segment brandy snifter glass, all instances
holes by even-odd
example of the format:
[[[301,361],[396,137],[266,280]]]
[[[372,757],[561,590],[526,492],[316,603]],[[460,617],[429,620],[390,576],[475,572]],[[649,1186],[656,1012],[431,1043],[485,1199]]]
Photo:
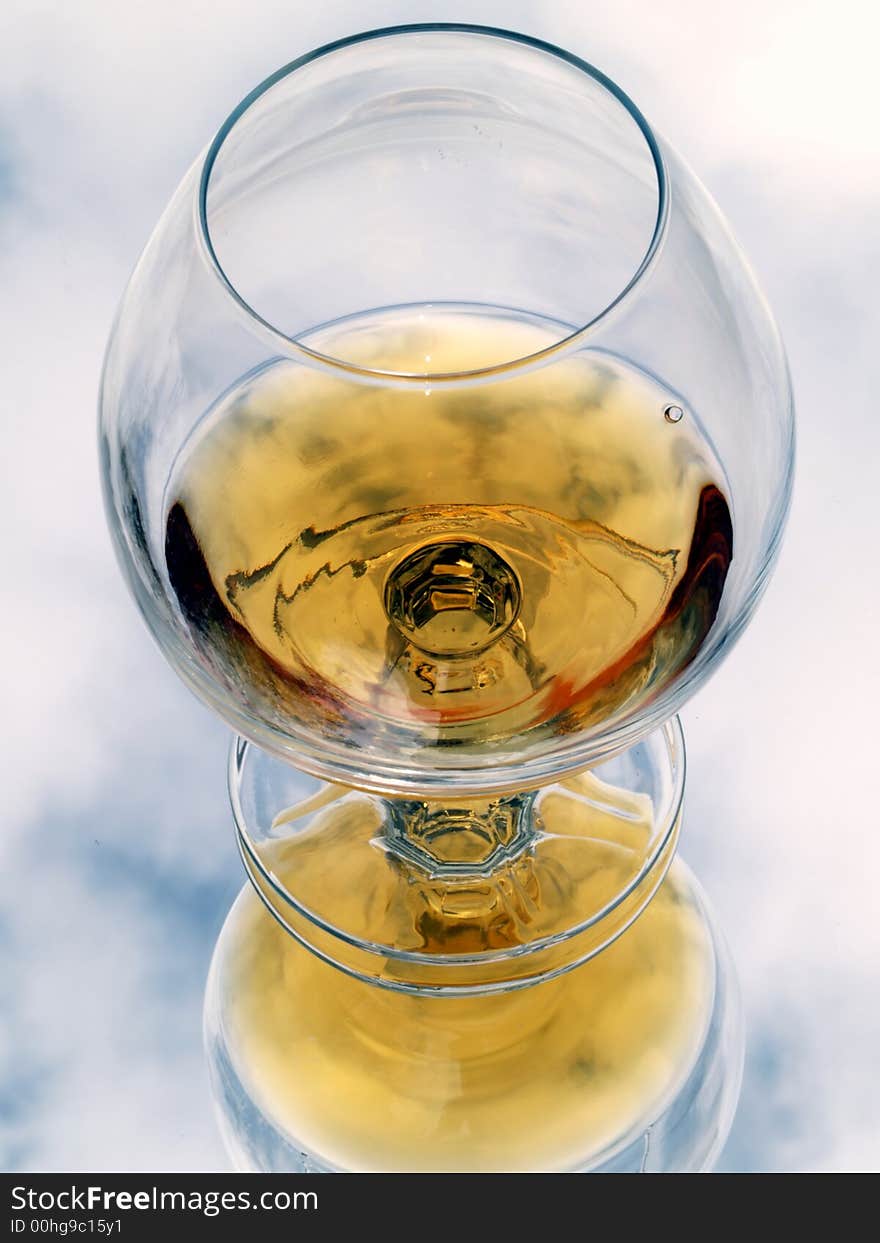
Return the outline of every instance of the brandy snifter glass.
[[[681,816],[685,753],[676,715],[749,621],[775,560],[790,497],[794,414],[784,354],[770,311],[708,194],[617,85],[581,59],[528,37],[476,26],[404,26],[346,38],[286,65],[239,104],[182,182],[131,277],[110,339],[102,382],[100,436],[107,509],[121,564],[152,634],[186,683],[235,730],[229,788],[248,879],[219,940],[206,1001],[207,1046],[224,1136],[244,1169],[698,1169],[710,1165],[732,1121],[743,1046],[733,973],[696,881],[673,857]]]

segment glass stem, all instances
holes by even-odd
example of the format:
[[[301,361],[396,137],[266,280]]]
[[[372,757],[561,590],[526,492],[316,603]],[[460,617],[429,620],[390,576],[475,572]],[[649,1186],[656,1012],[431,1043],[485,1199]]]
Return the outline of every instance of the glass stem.
[[[500,864],[523,852],[536,837],[537,829],[533,812],[536,791],[489,798],[465,798],[428,800],[386,799],[385,835],[391,851],[434,876],[490,873]]]

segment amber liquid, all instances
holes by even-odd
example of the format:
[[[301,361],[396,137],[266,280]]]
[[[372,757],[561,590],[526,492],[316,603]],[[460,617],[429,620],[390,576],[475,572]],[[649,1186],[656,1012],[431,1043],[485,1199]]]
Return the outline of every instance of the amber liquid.
[[[664,414],[673,397],[656,381],[606,354],[585,351],[542,366],[469,383],[385,383],[280,360],[245,380],[207,416],[182,454],[168,493],[166,553],[169,578],[202,658],[230,694],[280,729],[308,730],[365,748],[488,747],[582,729],[644,704],[694,659],[716,616],[732,554],[732,530],[721,470],[690,411],[675,423]],[[674,871],[649,906],[620,938],[574,971],[529,987],[460,997],[410,994],[352,979],[302,949],[247,892],[227,925],[218,958],[228,1055],[249,1095],[282,1132],[325,1164],[351,1170],[574,1169],[654,1119],[694,1064],[712,1003],[712,948],[701,913],[684,876]],[[312,914],[350,937],[390,948],[388,957],[333,947],[313,923],[301,930],[311,943],[390,984],[427,980],[420,958],[503,952],[492,984],[505,988],[528,957],[507,954],[546,938],[548,972],[575,961],[561,936],[626,891],[649,856],[655,827],[651,804],[620,791],[599,792],[590,774],[520,799],[391,804],[341,787],[322,792],[315,809],[278,820],[279,839],[258,847],[271,884],[256,882],[271,903],[287,887]],[[502,354],[521,357],[550,343],[557,330],[507,315],[428,309],[366,316],[314,335],[313,348],[367,367],[426,373],[466,371]],[[530,835],[518,845],[517,815],[529,819]],[[403,807],[403,840],[394,833]]]
[[[677,676],[699,649],[715,620],[732,554],[732,527],[721,470],[690,411],[674,424],[663,413],[673,397],[653,379],[609,355],[584,350],[537,369],[511,371],[479,384],[367,382],[344,373],[280,360],[248,378],[205,418],[182,454],[170,485],[166,533],[167,574],[202,658],[217,680],[255,715],[283,729],[306,729],[362,746],[470,746],[575,731],[639,707]],[[547,345],[559,331],[520,317],[444,309],[367,315],[315,334],[308,342],[315,350],[369,367],[428,373],[466,371],[490,357],[524,355]]]

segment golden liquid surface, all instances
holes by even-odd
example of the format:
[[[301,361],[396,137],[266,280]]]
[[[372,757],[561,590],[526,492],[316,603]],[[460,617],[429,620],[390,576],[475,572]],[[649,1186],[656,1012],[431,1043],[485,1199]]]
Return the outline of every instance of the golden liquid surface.
[[[276,922],[250,889],[240,895],[221,938],[216,967],[226,1048],[240,1081],[260,1109],[294,1144],[326,1164],[353,1171],[550,1171],[577,1168],[650,1123],[685,1079],[700,1049],[713,999],[713,956],[707,928],[685,872],[676,864],[641,917],[609,947],[567,975],[514,992],[463,997],[416,996],[388,991],[347,977],[297,944]],[[591,883],[587,867],[580,870],[580,885],[615,888],[634,868],[625,845],[615,857],[597,841]],[[385,919],[397,922],[398,939],[427,941],[417,915],[430,911],[431,895],[410,892]],[[386,900],[368,884],[348,887],[349,923],[356,928],[370,906],[372,924]],[[299,885],[303,856],[287,844],[267,848],[266,863],[278,877]],[[433,925],[433,948],[456,949],[454,917]],[[567,816],[576,833],[579,813],[556,807],[557,828]]]
[[[229,692],[263,720],[369,746],[477,745],[575,731],[642,704],[671,681],[696,654],[716,616],[732,551],[732,528],[720,469],[689,411],[677,424],[663,416],[671,396],[659,383],[610,356],[584,350],[540,368],[473,385],[384,385],[281,360],[247,379],[208,416],[183,452],[169,489],[165,548],[169,578],[202,659]],[[520,356],[546,345],[557,333],[538,323],[482,313],[373,314],[319,333],[308,343],[328,354],[374,366],[435,373],[478,366],[485,356]]]

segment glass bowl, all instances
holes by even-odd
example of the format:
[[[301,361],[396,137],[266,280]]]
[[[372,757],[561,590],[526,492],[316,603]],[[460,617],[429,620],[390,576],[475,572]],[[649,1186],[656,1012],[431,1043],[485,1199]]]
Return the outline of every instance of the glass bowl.
[[[125,574],[154,637],[185,682],[241,735],[314,775],[375,791],[428,795],[439,787],[482,795],[534,787],[613,757],[673,715],[711,673],[748,621],[772,568],[789,502],[793,456],[792,398],[781,340],[754,278],[711,198],[625,94],[592,65],[539,41],[495,29],[443,24],[392,28],[345,39],[286,65],[243,100],[183,180],[140,259],[123,298],[107,351],[100,402],[101,462],[109,520]],[[273,533],[279,554],[256,553],[248,543],[254,522]],[[250,423],[241,442],[211,439],[222,421]],[[644,607],[648,619],[637,636],[626,611]],[[217,486],[192,491],[196,467]],[[439,341],[443,358],[420,352],[426,340]],[[461,622],[449,648],[449,608]],[[675,534],[685,514],[690,551]],[[542,631],[538,658],[523,642]],[[654,506],[647,536],[639,506]],[[630,426],[630,398],[644,413]]]

